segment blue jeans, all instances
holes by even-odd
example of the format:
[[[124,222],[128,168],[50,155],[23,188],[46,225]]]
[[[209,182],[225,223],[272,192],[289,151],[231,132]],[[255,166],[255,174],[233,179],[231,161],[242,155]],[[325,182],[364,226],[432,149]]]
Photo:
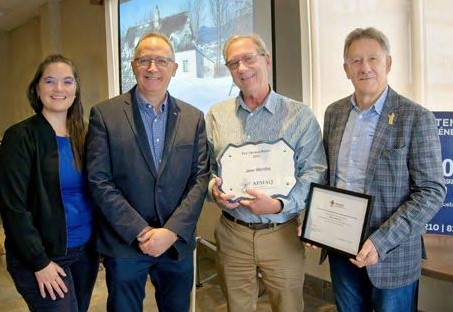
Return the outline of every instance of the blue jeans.
[[[380,289],[373,286],[369,278],[365,268],[359,268],[352,264],[347,257],[330,252],[329,257],[330,270],[334,295],[338,311],[341,312],[365,312],[369,311],[384,312],[411,312],[416,311],[417,289],[418,281],[403,287],[391,289]]]
[[[130,312],[143,312],[143,301],[145,297],[145,286],[148,274],[155,289],[155,298],[159,312],[185,312],[190,310],[190,295],[193,283],[193,256],[188,256],[179,260],[175,260],[166,253],[158,257],[141,256],[136,258],[117,258],[104,256],[104,265],[106,269],[106,281],[108,290],[107,311]]]
[[[57,294],[57,298],[54,302],[47,293],[46,299],[41,297],[39,289],[34,272],[12,251],[6,249],[6,254],[7,268],[15,284],[17,290],[21,294],[31,311],[40,311],[83,312],[88,311],[88,309],[99,266],[99,259],[98,255],[94,250],[94,246],[87,244],[81,246],[67,249],[66,255],[50,259],[64,269],[66,276],[62,278],[69,291],[61,299]]]

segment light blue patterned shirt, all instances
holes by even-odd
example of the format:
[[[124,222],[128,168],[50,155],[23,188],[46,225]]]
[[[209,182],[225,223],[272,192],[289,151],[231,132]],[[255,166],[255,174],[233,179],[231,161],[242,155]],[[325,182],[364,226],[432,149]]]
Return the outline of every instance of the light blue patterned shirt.
[[[162,160],[162,158],[165,140],[165,131],[167,119],[168,111],[167,105],[168,93],[164,101],[160,107],[160,112],[156,112],[154,108],[153,103],[147,103],[136,87],[135,95],[138,105],[140,114],[146,130],[148,142],[150,147],[156,170],[158,171]]]
[[[252,111],[248,108],[240,96],[212,106],[206,116],[207,133],[211,159],[211,166],[213,175],[217,175],[218,164],[217,162],[219,157],[228,144],[234,144],[255,143],[265,141],[275,141],[282,138],[295,150],[295,170],[297,181],[288,198],[284,200],[284,209],[279,214],[254,215],[248,208],[240,207],[227,211],[233,216],[243,221],[256,223],[261,222],[285,222],[297,216],[305,206],[305,202],[311,182],[324,183],[327,165],[320,128],[318,123],[309,107],[302,103],[283,96],[271,91],[262,106]],[[213,185],[211,180],[210,189]]]
[[[354,95],[351,96],[351,106],[352,106],[342,139],[337,162],[337,168],[335,185],[339,188],[363,193],[364,189],[366,172],[369,156],[378,121],[388,92],[388,86],[373,105],[367,110],[361,111],[356,104]]]

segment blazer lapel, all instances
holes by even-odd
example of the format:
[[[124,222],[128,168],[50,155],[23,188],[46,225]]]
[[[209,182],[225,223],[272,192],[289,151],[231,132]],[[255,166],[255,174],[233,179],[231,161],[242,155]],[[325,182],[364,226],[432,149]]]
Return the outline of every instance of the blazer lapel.
[[[364,189],[367,193],[370,187],[376,168],[378,159],[383,151],[390,135],[393,127],[398,118],[398,106],[396,98],[396,93],[389,87],[387,98],[385,101],[383,109],[378,122],[373,140],[370,151],[369,158],[367,166]]]
[[[329,163],[331,168],[330,171],[330,183],[332,186],[335,182],[335,177],[337,162],[339,154],[339,151],[346,124],[348,120],[351,109],[350,101],[350,97],[348,97],[340,108],[332,119],[331,121],[332,123],[329,133],[332,137],[329,141]]]
[[[136,138],[139,147],[148,166],[154,177],[157,177],[157,173],[152,157],[152,155],[148,141],[146,131],[138,108],[138,104],[135,100],[134,95],[135,88],[129,92],[130,96],[130,101],[125,103],[124,107],[124,111],[127,119]]]
[[[180,110],[177,104],[177,100],[169,95],[168,98],[168,109],[169,109],[168,113],[166,126],[165,133],[165,138],[164,149],[162,157],[162,162],[159,168],[159,172],[162,172],[167,162],[169,156],[174,145],[175,139],[178,132],[178,127],[180,119]]]

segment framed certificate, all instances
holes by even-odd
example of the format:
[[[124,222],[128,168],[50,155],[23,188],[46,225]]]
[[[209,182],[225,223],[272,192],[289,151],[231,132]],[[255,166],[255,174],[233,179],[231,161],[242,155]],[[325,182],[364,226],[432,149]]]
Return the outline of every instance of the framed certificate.
[[[248,143],[241,145],[235,145],[229,144],[222,153],[219,158],[219,175],[222,180],[221,190],[225,193],[233,194],[236,196],[231,201],[237,201],[243,199],[252,199],[251,195],[246,192],[247,188],[251,188],[259,190],[272,197],[277,197],[286,198],[296,183],[295,170],[294,151],[285,140],[281,139],[273,142]]]
[[[311,244],[336,251],[354,258],[358,253],[365,238],[365,231],[367,227],[373,199],[371,195],[355,192],[345,190],[328,186],[312,183],[310,187],[303,224],[301,239],[302,240]]]

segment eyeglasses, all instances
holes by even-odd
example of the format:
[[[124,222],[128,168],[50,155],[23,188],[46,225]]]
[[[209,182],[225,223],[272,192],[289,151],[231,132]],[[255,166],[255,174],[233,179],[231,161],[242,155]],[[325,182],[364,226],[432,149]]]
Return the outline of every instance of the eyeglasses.
[[[54,87],[58,85],[61,81],[64,87],[71,87],[75,85],[76,83],[75,79],[72,77],[66,77],[62,79],[58,79],[53,77],[43,77],[42,80],[41,80],[44,85],[45,86],[49,86]]]
[[[138,66],[144,68],[149,68],[154,61],[155,66],[159,68],[167,68],[171,62],[175,62],[171,58],[163,57],[157,57],[153,58],[147,57],[140,57],[134,59]]]
[[[245,55],[238,59],[232,60],[225,63],[226,66],[232,71],[238,69],[239,65],[240,61],[241,62],[245,65],[251,65],[255,64],[257,60],[256,61],[257,56],[263,56],[266,54],[262,53],[248,53],[250,54],[245,54]]]

